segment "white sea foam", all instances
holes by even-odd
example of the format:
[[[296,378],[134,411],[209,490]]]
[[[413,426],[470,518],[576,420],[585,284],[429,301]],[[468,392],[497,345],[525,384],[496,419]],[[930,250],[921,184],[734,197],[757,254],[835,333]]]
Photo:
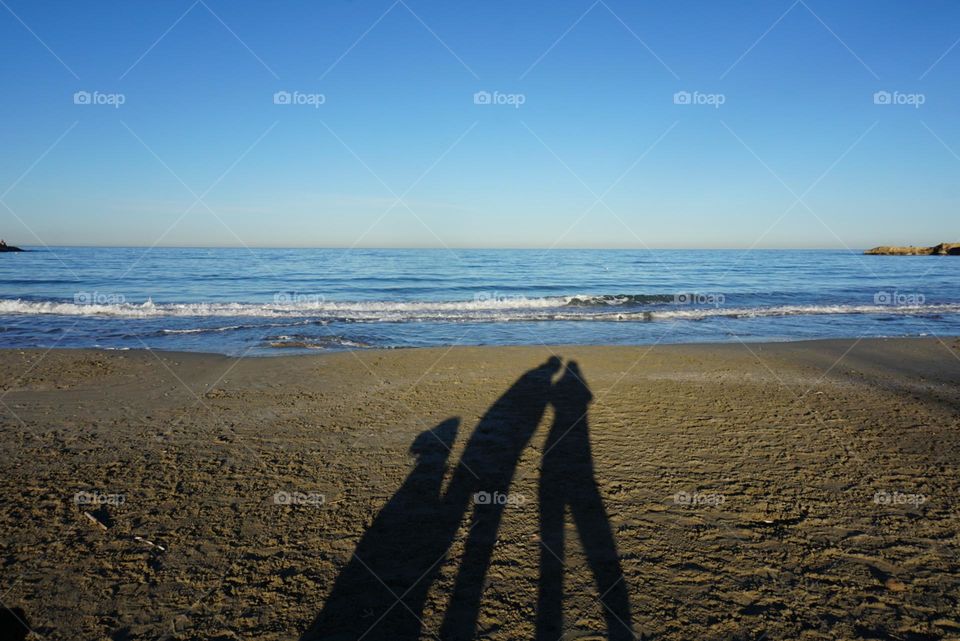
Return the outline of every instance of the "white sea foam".
[[[960,313],[960,303],[902,306],[880,305],[778,305],[747,307],[722,306],[708,307],[677,306],[660,302],[643,305],[619,305],[613,297],[581,296],[529,298],[517,297],[481,297],[468,301],[374,301],[352,302],[323,301],[288,303],[235,303],[213,302],[183,303],[155,303],[79,304],[67,302],[12,299],[0,300],[0,315],[48,315],[110,317],[127,319],[171,317],[276,318],[298,318],[303,323],[338,321],[375,322],[612,321],[700,320],[714,317],[745,318],[788,316],[869,314],[878,315],[928,315]],[[211,332],[211,328],[199,329],[166,329],[167,333]],[[231,324],[213,329],[218,332],[242,329],[243,325]]]
[[[70,302],[11,299],[0,300],[0,314],[48,314],[72,316],[112,316],[126,318],[177,316],[268,317],[313,316],[389,313],[429,313],[532,309],[564,306],[572,297],[529,298],[528,297],[481,297],[468,301],[370,301],[350,302],[324,301],[266,303],[208,302],[184,303],[155,303],[150,300],[142,303],[80,304]]]

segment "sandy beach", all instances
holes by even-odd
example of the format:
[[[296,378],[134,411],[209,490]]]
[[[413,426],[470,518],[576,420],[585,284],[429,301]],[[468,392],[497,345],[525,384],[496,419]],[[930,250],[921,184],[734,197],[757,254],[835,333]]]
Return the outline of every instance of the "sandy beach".
[[[0,423],[4,470],[0,478],[0,542],[3,605],[23,608],[36,639],[356,639],[361,625],[367,638],[452,638],[440,630],[470,630],[483,639],[525,639],[552,628],[576,639],[606,638],[611,621],[621,620],[643,639],[960,639],[960,515],[960,340],[930,338],[640,347],[519,347],[360,351],[288,357],[238,359],[213,355],[140,351],[4,350],[0,359]],[[477,504],[476,493],[488,489],[502,505],[502,515]],[[537,369],[553,356],[580,365],[576,377],[567,369]],[[474,510],[484,510],[495,522],[471,523]],[[565,419],[579,446],[565,446]],[[581,406],[589,409],[584,421],[568,418]]]
[[[238,0],[85,3],[0,0],[4,99],[0,119],[0,641],[960,641],[960,127],[960,4],[810,0],[751,2],[258,2]]]

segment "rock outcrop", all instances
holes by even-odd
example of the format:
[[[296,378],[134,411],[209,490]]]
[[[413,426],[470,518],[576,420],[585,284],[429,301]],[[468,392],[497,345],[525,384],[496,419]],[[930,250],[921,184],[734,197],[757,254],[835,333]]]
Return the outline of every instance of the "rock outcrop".
[[[0,253],[5,252],[20,252],[25,251],[18,247],[7,245],[0,245]]]
[[[899,255],[904,256],[937,255],[960,255],[960,243],[941,243],[932,247],[898,246],[881,246],[870,249],[864,252],[866,255]]]

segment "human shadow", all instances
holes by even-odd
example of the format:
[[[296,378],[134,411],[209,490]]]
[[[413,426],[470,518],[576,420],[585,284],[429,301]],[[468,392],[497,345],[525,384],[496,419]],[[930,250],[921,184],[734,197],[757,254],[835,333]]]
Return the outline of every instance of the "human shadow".
[[[448,549],[452,535],[448,528],[439,527],[437,522],[446,519],[440,493],[448,456],[459,426],[459,419],[454,418],[420,434],[409,449],[418,458],[415,466],[401,486],[377,515],[358,543],[350,560],[338,576],[321,612],[300,639],[350,641],[388,639],[412,640],[420,637],[422,611],[429,587]]]
[[[522,375],[486,412],[470,437],[443,496],[440,494],[448,457],[459,421],[454,418],[418,436],[410,450],[419,457],[414,469],[364,533],[350,561],[339,574],[320,614],[302,636],[300,641],[415,640],[421,636],[423,604],[472,499],[481,492],[490,496],[506,494],[520,456],[540,421],[549,398],[551,378],[561,368],[559,359],[554,358]],[[450,608],[451,626],[472,639],[485,573],[491,556],[504,505],[477,504]],[[455,638],[452,630],[446,638]]]
[[[551,357],[546,363],[527,372],[488,410],[472,434],[451,480],[445,499],[458,524],[472,499],[474,509],[461,563],[440,631],[440,638],[446,641],[474,639],[485,576],[493,553],[501,520],[507,503],[506,499],[519,459],[540,422],[551,395],[551,379],[559,370],[562,364],[559,358]]]
[[[564,531],[565,508],[569,508],[588,562],[595,579],[606,621],[608,638],[612,640],[634,640],[628,595],[613,535],[595,477],[588,427],[588,408],[592,395],[576,362],[571,361],[553,389],[552,401],[555,408],[555,420],[548,434],[544,448],[539,489],[541,555],[536,630],[536,639],[554,641],[561,638],[563,626],[562,605],[565,550]]]
[[[442,487],[459,421],[453,418],[419,435],[409,450],[418,457],[414,468],[362,536],[350,560],[338,576],[320,613],[300,641],[418,640],[423,632],[422,616],[428,593],[467,513],[471,513],[464,551],[438,637],[444,641],[475,639],[483,587],[518,462],[536,430],[550,401],[556,407],[556,418],[548,436],[540,489],[542,538],[550,552],[541,559],[541,583],[537,621],[537,638],[559,639],[562,626],[563,530],[564,509],[569,506],[602,596],[610,639],[632,639],[627,592],[613,539],[593,473],[586,414],[591,395],[574,362],[554,387],[551,380],[563,365],[556,357],[523,374],[485,413],[470,436],[444,493]]]

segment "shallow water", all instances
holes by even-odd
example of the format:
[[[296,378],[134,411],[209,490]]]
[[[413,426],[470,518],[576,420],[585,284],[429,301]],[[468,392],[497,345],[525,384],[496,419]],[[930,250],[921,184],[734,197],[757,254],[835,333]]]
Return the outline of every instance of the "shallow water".
[[[870,336],[960,335],[960,258],[865,256],[847,250],[406,250],[327,249],[53,248],[0,255],[0,347],[53,347],[150,348],[261,355],[309,350],[486,344],[630,344],[778,340]]]

